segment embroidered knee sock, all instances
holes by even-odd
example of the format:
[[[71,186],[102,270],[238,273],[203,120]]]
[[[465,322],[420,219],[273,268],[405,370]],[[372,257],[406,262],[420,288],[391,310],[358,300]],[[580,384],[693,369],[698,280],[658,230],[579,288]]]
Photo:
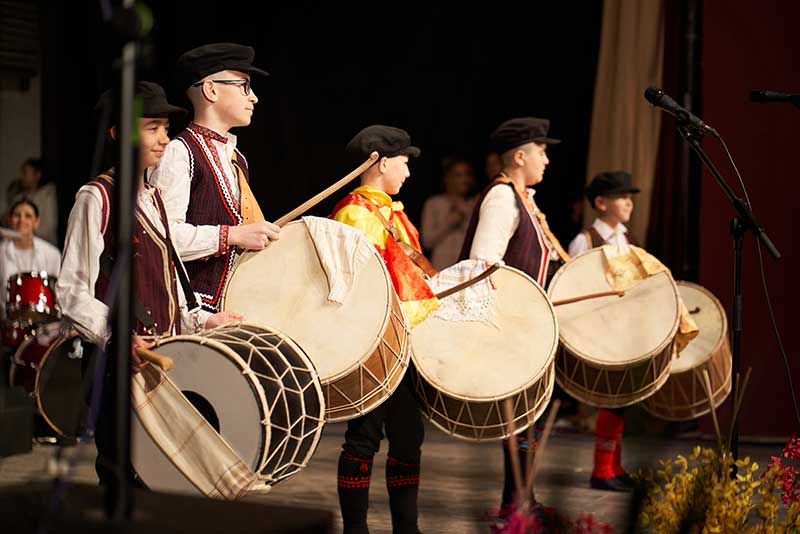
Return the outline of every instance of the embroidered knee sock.
[[[393,529],[393,534],[415,534],[419,531],[417,527],[418,511],[417,501],[420,477],[420,464],[402,462],[391,456],[387,456],[386,469],[386,482],[389,495]]]
[[[369,497],[369,490],[373,458],[369,456],[361,456],[343,451],[340,456],[338,467],[338,475],[337,486],[342,517],[345,534],[368,534],[367,523],[367,516]]]

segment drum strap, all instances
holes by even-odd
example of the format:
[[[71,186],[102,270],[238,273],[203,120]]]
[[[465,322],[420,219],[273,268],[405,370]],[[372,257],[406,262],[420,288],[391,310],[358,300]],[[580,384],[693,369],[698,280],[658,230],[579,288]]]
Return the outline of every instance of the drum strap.
[[[422,272],[429,277],[437,276],[438,272],[424,255],[412,246],[404,242],[393,224],[389,223],[382,214],[377,206],[366,196],[358,194],[366,203],[369,209],[379,220],[386,230],[397,243],[403,251]]]

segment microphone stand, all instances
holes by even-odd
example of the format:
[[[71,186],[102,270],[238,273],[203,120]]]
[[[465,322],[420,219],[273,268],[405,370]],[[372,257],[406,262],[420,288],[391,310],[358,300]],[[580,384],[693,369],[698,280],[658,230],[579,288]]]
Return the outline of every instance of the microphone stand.
[[[741,280],[742,276],[742,245],[745,233],[749,231],[762,242],[771,256],[776,260],[780,259],[781,255],[754,216],[748,203],[737,196],[710,159],[700,143],[703,133],[685,121],[680,121],[678,128],[679,132],[697,154],[714,177],[733,206],[737,213],[733,218],[730,225],[730,230],[734,243],[734,292],[732,322],[732,377],[731,400],[735,401],[737,394],[737,384],[740,365],[741,343],[741,337],[743,329],[743,301]],[[738,421],[734,421],[732,431],[731,450],[734,460],[738,459],[739,439],[739,428]]]

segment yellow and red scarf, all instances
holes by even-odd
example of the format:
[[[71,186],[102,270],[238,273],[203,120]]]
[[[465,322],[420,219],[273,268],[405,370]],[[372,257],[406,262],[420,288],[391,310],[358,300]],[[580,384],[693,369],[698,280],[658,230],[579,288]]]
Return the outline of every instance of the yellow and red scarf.
[[[359,186],[336,205],[330,218],[357,228],[363,231],[368,239],[377,249],[383,258],[407,317],[412,328],[419,324],[433,311],[440,306],[438,301],[412,261],[389,234],[373,211],[376,207],[389,223],[395,227],[402,241],[420,251],[419,233],[405,213],[402,202],[393,202],[390,196],[381,190],[368,186]]]

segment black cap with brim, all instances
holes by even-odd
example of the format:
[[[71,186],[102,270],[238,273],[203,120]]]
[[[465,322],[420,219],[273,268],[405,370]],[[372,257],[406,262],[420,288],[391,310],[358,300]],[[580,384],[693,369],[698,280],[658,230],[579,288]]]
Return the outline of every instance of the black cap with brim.
[[[146,81],[140,81],[135,83],[134,92],[135,97],[141,99],[142,117],[154,117],[168,115],[185,115],[187,110],[169,103],[164,90],[160,85]],[[118,95],[118,90],[111,89],[104,92],[99,99],[95,107],[95,114],[99,118],[106,109],[110,112],[109,125],[114,125],[119,121],[120,109],[120,101]]]
[[[181,55],[177,62],[175,72],[175,78],[178,88],[183,91],[212,74],[226,70],[233,70],[243,72],[252,75],[269,76],[269,73],[252,65],[255,53],[252,47],[231,43],[214,43],[195,48]]]
[[[345,151],[350,161],[355,164],[359,164],[368,159],[372,151],[377,151],[380,157],[393,157],[405,155],[411,157],[417,157],[422,153],[419,148],[411,145],[410,135],[404,129],[381,125],[373,125],[365,128],[353,137],[347,145]]]
[[[632,185],[632,177],[630,173],[623,171],[608,171],[597,174],[588,185],[586,189],[586,195],[590,205],[594,206],[595,199],[600,196],[608,196],[639,193],[640,189]]]
[[[561,143],[561,140],[548,137],[547,135],[549,128],[549,120],[532,117],[523,117],[508,120],[497,127],[490,137],[490,147],[492,151],[501,154],[527,144],[532,143],[547,144],[549,145]]]

